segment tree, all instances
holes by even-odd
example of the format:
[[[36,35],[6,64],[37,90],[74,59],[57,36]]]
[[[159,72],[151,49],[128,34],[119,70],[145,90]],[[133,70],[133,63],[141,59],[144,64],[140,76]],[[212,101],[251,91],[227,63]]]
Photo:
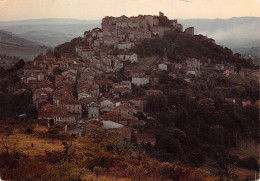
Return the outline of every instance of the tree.
[[[16,70],[21,69],[22,69],[25,64],[24,60],[22,59],[19,60],[19,61],[15,63],[15,68]]]
[[[62,143],[64,147],[63,150],[64,148],[64,154],[68,154],[68,151],[71,146],[72,146],[72,141],[69,145],[67,142],[62,142]]]
[[[59,69],[61,68],[56,67],[53,71],[53,75],[61,75],[63,71],[64,70]]]
[[[7,136],[4,138],[2,138],[2,143],[5,149],[6,149],[6,153],[9,154],[9,149],[7,141]]]
[[[46,54],[47,56],[54,55],[54,54],[53,50],[49,49],[46,51]]]
[[[159,83],[162,84],[167,84],[168,82],[169,77],[167,72],[165,71],[161,73],[160,72],[159,79]]]
[[[93,171],[96,175],[97,177],[103,172],[103,168],[95,166],[93,169]]]
[[[149,111],[153,111],[156,112],[164,110],[166,107],[166,100],[164,96],[165,95],[152,95],[148,97],[147,104],[147,108]]]
[[[182,100],[180,95],[177,91],[174,91],[170,92],[170,93],[168,97],[168,106],[172,108],[176,109],[182,104]]]

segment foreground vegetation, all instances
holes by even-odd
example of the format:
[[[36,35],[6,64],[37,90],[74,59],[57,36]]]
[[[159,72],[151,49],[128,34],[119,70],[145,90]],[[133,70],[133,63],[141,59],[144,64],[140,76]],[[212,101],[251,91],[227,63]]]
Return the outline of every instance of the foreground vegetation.
[[[97,180],[149,180],[159,180],[163,179],[184,180],[216,180],[208,171],[179,165],[176,163],[160,162],[150,158],[141,150],[134,147],[129,143],[121,143],[100,139],[76,137],[59,130],[59,128],[47,128],[42,126],[31,124],[14,124],[2,125],[1,134],[2,142],[0,146],[0,171],[2,179],[7,180]]]

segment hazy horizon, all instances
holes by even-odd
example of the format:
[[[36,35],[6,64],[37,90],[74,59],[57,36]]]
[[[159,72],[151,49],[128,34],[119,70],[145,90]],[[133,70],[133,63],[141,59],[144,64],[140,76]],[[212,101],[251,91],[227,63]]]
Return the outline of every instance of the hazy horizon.
[[[0,22],[10,22],[25,21],[42,20],[70,20],[87,21],[102,21],[102,17],[101,19],[86,19],[70,18],[38,18],[36,19],[28,19],[12,20],[0,20]],[[201,20],[205,19],[206,21],[206,19],[211,20],[225,20],[235,18],[260,18],[260,17],[254,16],[242,16],[240,17],[221,18],[174,18],[177,19],[183,19],[187,20],[196,19]]]
[[[159,11],[163,12],[171,19],[228,19],[234,17],[260,17],[260,0],[226,0],[228,1],[213,0],[209,1],[205,0],[164,0],[160,1],[150,0],[126,0],[122,1],[118,0],[111,0],[108,2],[104,0],[87,0],[89,1],[81,0],[46,0],[42,1],[38,0],[0,0],[0,21],[12,21],[34,19],[55,19],[66,18],[84,20],[100,20],[105,16],[119,16],[123,15],[130,16],[137,16],[140,14],[146,14],[157,15]]]

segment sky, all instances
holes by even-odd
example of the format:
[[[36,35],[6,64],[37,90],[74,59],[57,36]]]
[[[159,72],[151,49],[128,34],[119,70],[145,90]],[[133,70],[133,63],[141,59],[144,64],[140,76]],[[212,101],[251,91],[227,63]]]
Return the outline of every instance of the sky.
[[[260,0],[0,0],[0,21],[9,21],[31,19],[60,18],[72,18],[84,20],[100,20],[106,16],[119,16],[123,15],[130,16],[136,16],[142,14],[158,15],[159,11],[163,12],[167,16],[171,19],[180,18],[186,19],[197,18],[206,18],[211,19],[220,18],[224,19],[234,17],[242,17],[247,16],[260,17]]]

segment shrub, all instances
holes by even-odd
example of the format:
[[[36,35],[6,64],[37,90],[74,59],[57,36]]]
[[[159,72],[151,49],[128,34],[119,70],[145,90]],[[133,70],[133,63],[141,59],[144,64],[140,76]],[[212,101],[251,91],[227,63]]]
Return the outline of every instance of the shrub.
[[[259,170],[259,166],[257,160],[256,161],[255,157],[249,157],[245,158],[239,161],[238,164],[239,167],[243,167],[248,169]]]

